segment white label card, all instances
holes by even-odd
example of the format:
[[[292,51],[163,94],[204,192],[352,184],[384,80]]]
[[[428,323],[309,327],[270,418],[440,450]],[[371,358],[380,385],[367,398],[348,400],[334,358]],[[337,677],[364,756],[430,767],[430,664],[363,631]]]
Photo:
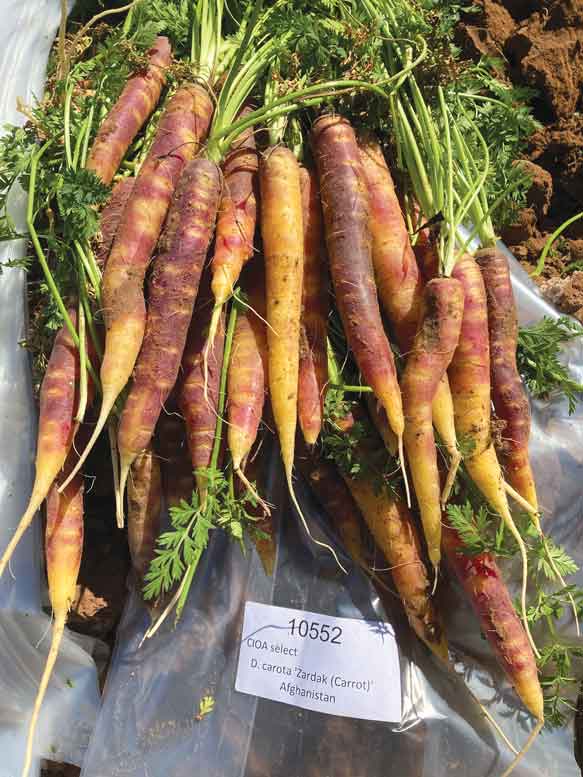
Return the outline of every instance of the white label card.
[[[245,612],[236,681],[237,691],[328,714],[385,722],[399,722],[401,718],[401,696],[399,655],[393,629],[389,623],[341,618],[247,601]]]

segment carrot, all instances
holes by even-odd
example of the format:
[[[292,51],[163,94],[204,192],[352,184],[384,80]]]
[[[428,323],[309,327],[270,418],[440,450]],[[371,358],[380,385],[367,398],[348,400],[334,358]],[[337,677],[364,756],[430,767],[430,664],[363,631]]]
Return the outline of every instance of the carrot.
[[[292,152],[282,147],[270,148],[262,161],[260,173],[261,203],[261,230],[264,248],[266,281],[266,301],[269,389],[274,419],[278,434],[287,481],[291,491],[297,417],[297,399],[299,364],[299,339],[303,268],[303,231],[300,175],[298,163]]]
[[[95,255],[96,261],[101,270],[105,268],[110,251],[122,217],[125,207],[133,189],[135,180],[132,176],[120,180],[115,184],[112,190],[111,195],[100,214],[100,236]]]
[[[117,503],[123,510],[123,495],[128,474],[133,461],[149,444],[161,411],[176,381],[180,365],[206,254],[212,237],[220,193],[219,168],[209,160],[198,158],[187,164],[179,181],[160,242],[160,254],[155,258],[150,279],[146,328],[141,350],[135,366],[132,383],[120,421],[118,435],[118,446],[120,458],[120,498]]]
[[[156,106],[166,79],[166,72],[171,63],[171,49],[169,41],[165,36],[158,36],[148,54],[148,64],[144,71],[136,74],[128,81],[120,96],[104,120],[93,143],[86,165],[87,169],[92,170],[106,185],[111,182],[121,162],[133,140]]]
[[[398,452],[398,443],[397,439],[389,425],[385,410],[379,404],[377,399],[371,393],[367,393],[366,397],[366,401],[368,412],[374,427],[382,439],[391,456],[395,457]]]
[[[261,213],[261,229],[265,261],[269,391],[274,421],[278,436],[286,480],[290,497],[307,533],[315,543],[330,550],[339,565],[343,569],[333,548],[313,538],[296,497],[293,485],[293,470],[298,409],[298,390],[301,310],[304,254],[300,169],[295,156],[290,150],[280,145],[268,149],[262,160],[260,171]]]
[[[50,600],[54,617],[50,647],[34,704],[29,725],[24,766],[22,772],[22,777],[26,777],[29,772],[32,760],[35,731],[40,711],[52,672],[56,662],[65,627],[68,612],[75,598],[77,579],[81,561],[83,545],[83,478],[78,474],[60,494],[56,483],[51,488],[47,498],[47,521],[45,537],[45,548]]]
[[[265,315],[264,286],[263,278],[254,278],[249,293],[249,304],[252,309],[242,308],[238,313],[235,328],[227,378],[228,442],[234,470],[249,489],[250,485],[243,471],[244,463],[257,437],[266,395],[267,375],[267,339],[264,320]]]
[[[482,553],[472,556],[464,555],[462,542],[457,532],[446,524],[443,531],[443,547],[449,564],[465,591],[479,620],[484,635],[488,640],[500,665],[528,710],[539,720],[543,720],[543,697],[538,678],[536,662],[528,638],[517,615],[494,556],[490,553]]]
[[[417,328],[423,290],[423,282],[411,244],[394,184],[379,143],[371,132],[361,132],[358,137],[359,154],[370,203],[370,228],[372,240],[372,259],[379,296],[397,343],[402,353],[406,355],[412,346]]]
[[[187,440],[199,495],[202,502],[207,489],[207,478],[203,470],[210,465],[216,428],[220,378],[222,368],[225,333],[224,315],[221,316],[209,356],[206,388],[205,382],[204,355],[210,321],[213,312],[212,299],[207,285],[200,292],[195,306],[182,363],[183,375],[177,394],[180,411],[184,417],[187,433]]]
[[[430,280],[423,291],[423,304],[412,351],[407,360],[401,383],[405,421],[404,441],[410,470],[419,507],[430,561],[437,570],[440,561],[441,521],[440,483],[436,449],[432,424],[432,405],[439,383],[451,360],[458,342],[463,310],[463,288],[456,279],[443,277]]]
[[[315,461],[312,457],[304,455],[296,458],[297,464],[308,483],[317,500],[331,519],[339,534],[340,538],[350,557],[363,565],[365,556],[361,528],[361,517],[357,506],[348,488],[334,464],[323,459]]]
[[[74,421],[77,399],[77,388],[79,377],[79,355],[67,326],[63,325],[56,336],[40,391],[39,423],[35,466],[36,473],[31,496],[27,507],[15,531],[0,560],[0,576],[2,575],[18,543],[45,499],[55,479],[63,467],[72,444],[76,427]],[[76,310],[74,308],[67,310],[74,326],[77,321]]]
[[[217,222],[214,253],[211,264],[212,278],[211,285],[215,307],[209,330],[209,343],[213,340],[222,308],[233,293],[243,267],[253,254],[253,241],[256,223],[257,182],[258,160],[255,144],[254,130],[252,126],[234,142],[223,164],[224,185]],[[242,110],[239,119],[243,118],[250,113],[251,108]]]
[[[269,576],[273,575],[276,559],[276,542],[273,519],[269,510],[266,511],[263,500],[258,499],[256,506],[247,503],[246,509],[247,513],[255,518],[251,528],[251,537],[265,572]],[[268,476],[265,457],[259,455],[259,446],[267,444],[266,436],[270,433],[266,432],[258,444],[253,456],[248,458],[245,464],[245,481],[240,481],[238,485],[238,492],[240,496],[243,489],[248,489],[246,483],[252,481],[257,483],[257,489],[252,490],[262,492],[266,484],[266,480]]]
[[[422,558],[420,543],[411,514],[403,500],[391,500],[385,492],[377,492],[372,484],[365,480],[353,479],[345,477],[345,481],[368,526],[370,532],[386,558],[396,587],[402,600],[408,619],[414,631],[436,656],[446,663],[448,659],[447,643],[443,631],[443,626],[430,597],[430,585],[426,567]]]
[[[516,364],[516,352],[518,336],[518,324],[507,259],[501,251],[494,247],[480,250],[475,257],[482,273],[487,297],[491,360],[490,368],[492,397],[497,417],[506,422],[504,433],[505,445],[503,455],[506,473],[510,483],[527,502],[537,511],[538,503],[535,484],[528,453],[528,441],[530,433],[530,412],[528,400]]]
[[[372,240],[372,258],[380,300],[401,353],[406,357],[412,348],[423,301],[423,288],[425,282],[418,265],[418,260],[411,244],[392,178],[380,146],[373,133],[363,132],[359,136],[360,158],[370,200],[370,225]],[[434,393],[432,414],[433,422],[447,451],[450,465],[442,500],[447,501],[461,458],[457,449],[453,416],[453,408],[447,376],[443,375]],[[432,265],[432,278],[437,270],[437,257],[435,253],[429,258],[432,246],[428,236],[423,233],[419,240],[426,250],[424,264]]]
[[[152,147],[137,177],[117,232],[103,278],[102,295],[106,328],[105,351],[101,367],[102,405],[94,431],[72,474],[80,468],[97,439],[117,399],[130,377],[141,347],[146,323],[146,312],[143,291],[144,277],[170,204],[173,193],[185,165],[195,154],[208,129],[212,112],[212,103],[205,89],[196,85],[185,85],[172,96],[161,118]]]
[[[156,542],[160,529],[162,487],[159,461],[150,444],[132,463],[128,486],[128,541],[133,569],[140,590],[155,552]]]
[[[186,438],[186,431],[183,418],[179,415],[175,402],[171,399],[168,404],[166,412],[162,413],[156,428],[156,450],[159,455],[164,499],[168,508],[178,506],[183,500],[190,501],[194,487],[194,480]]]
[[[328,378],[326,334],[329,303],[321,208],[317,178],[313,171],[302,167],[300,173],[304,238],[304,267],[302,297],[302,310],[300,326],[300,350],[298,400],[298,412],[300,427],[307,445],[313,445],[317,441],[322,427],[324,403]]]
[[[336,300],[349,345],[365,381],[371,387],[386,411],[389,423],[399,442],[400,459],[403,465],[402,442],[404,423],[402,404],[392,352],[382,324],[372,266],[369,203],[354,131],[345,118],[327,115],[317,119],[312,131],[312,137],[321,190],[326,240]]]
[[[487,303],[484,285],[479,267],[471,256],[465,255],[454,265],[453,276],[462,284],[464,292],[464,310],[458,346],[449,368],[449,377],[453,400],[457,436],[465,448],[464,463],[470,477],[488,502],[501,517],[516,540],[522,557],[523,572],[521,596],[524,627],[534,652],[539,657],[526,618],[527,561],[526,548],[510,512],[501,469],[492,443],[490,429],[490,360]]]

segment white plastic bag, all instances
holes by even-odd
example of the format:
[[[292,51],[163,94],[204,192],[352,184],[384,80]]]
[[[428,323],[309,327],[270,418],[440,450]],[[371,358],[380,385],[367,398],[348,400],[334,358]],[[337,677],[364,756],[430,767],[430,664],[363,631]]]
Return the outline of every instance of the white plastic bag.
[[[50,642],[50,619],[41,611],[41,534],[39,521],[35,521],[22,539],[0,584],[0,777],[19,777],[23,762],[28,722]],[[5,268],[0,275],[0,551],[6,546],[26,506],[32,486],[36,440],[36,410],[33,398],[29,355],[21,345],[27,330],[25,274],[21,269]],[[37,732],[35,753],[44,757],[80,764],[99,704],[96,669],[90,653],[91,640],[81,640],[66,633],[51,685],[41,711]],[[0,0],[2,23],[0,30],[0,124],[23,123],[25,119],[16,109],[17,97],[29,103],[36,97],[41,98],[48,56],[60,19],[60,0]],[[25,233],[25,197],[22,192],[13,198],[11,213],[20,232]],[[0,245],[0,262],[21,257],[24,250],[24,240]]]

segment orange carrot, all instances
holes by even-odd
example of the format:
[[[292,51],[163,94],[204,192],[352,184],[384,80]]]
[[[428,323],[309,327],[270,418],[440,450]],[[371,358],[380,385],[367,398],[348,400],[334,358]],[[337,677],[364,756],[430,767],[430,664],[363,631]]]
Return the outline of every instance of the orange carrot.
[[[372,484],[364,479],[353,479],[345,477],[345,481],[368,526],[371,533],[386,559],[412,628],[436,656],[447,663],[448,658],[447,645],[441,620],[431,600],[429,578],[422,556],[420,543],[412,516],[404,501],[391,499],[385,492],[377,492]]]
[[[208,130],[213,105],[205,89],[196,85],[185,85],[172,96],[161,118],[151,150],[140,171],[127,204],[113,244],[103,279],[102,296],[106,329],[105,351],[101,367],[102,405],[93,435],[81,456],[73,474],[80,468],[97,439],[118,397],[130,377],[141,347],[146,325],[146,312],[143,289],[144,277],[166,216],[175,187],[186,164],[196,153]]]
[[[406,357],[412,349],[422,304],[424,281],[418,265],[418,260],[412,247],[398,197],[380,145],[371,133],[364,132],[359,135],[360,158],[368,190],[370,202],[372,246],[372,258],[380,300],[401,353]],[[446,501],[461,459],[457,449],[451,397],[447,376],[443,375],[434,393],[432,413],[433,422],[447,451],[450,464],[447,483],[443,495]],[[420,237],[421,244],[426,246],[425,264],[429,264],[429,253],[432,248],[428,236],[424,234]],[[430,277],[434,277],[437,267],[433,268]]]
[[[321,208],[317,178],[314,172],[302,167],[300,171],[301,179],[304,240],[304,265],[300,335],[300,352],[298,398],[298,412],[300,427],[307,445],[313,445],[317,441],[322,427],[324,403],[328,378],[326,334],[329,308],[327,274]]]
[[[121,162],[133,140],[156,106],[166,79],[166,72],[171,63],[171,48],[167,37],[158,36],[148,54],[148,64],[145,70],[130,78],[117,101],[104,120],[93,143],[86,166],[91,170],[107,185],[111,182]]]
[[[147,321],[143,343],[135,366],[132,383],[120,421],[118,433],[118,446],[120,458],[120,498],[117,506],[123,509],[123,494],[131,464],[149,444],[161,411],[176,381],[180,365],[206,254],[212,237],[220,193],[219,169],[214,163],[199,157],[187,165],[178,184],[160,243],[160,252],[154,261],[149,283]]]
[[[77,402],[77,389],[79,377],[79,355],[67,326],[63,325],[56,337],[40,391],[40,406],[35,467],[36,473],[32,493],[26,510],[0,560],[0,577],[3,573],[15,548],[46,497],[55,479],[63,467],[72,444],[75,430],[74,418]],[[68,311],[72,323],[76,326],[76,312],[74,308]]]
[[[511,599],[493,555],[487,552],[472,556],[464,554],[461,539],[454,529],[446,525],[443,532],[443,547],[450,565],[464,589],[478,618],[484,635],[488,640],[500,665],[528,710],[539,720],[543,720],[543,697],[538,678],[536,662],[526,634],[516,613]]]
[[[536,656],[538,656],[526,617],[527,558],[525,545],[511,515],[501,470],[492,442],[490,428],[490,360],[487,303],[484,285],[479,267],[471,256],[465,254],[455,265],[453,274],[462,284],[464,291],[464,310],[459,342],[449,369],[449,375],[453,401],[457,436],[467,450],[463,460],[468,473],[485,498],[501,517],[516,540],[522,557],[523,572],[521,596],[524,626]]]
[[[209,353],[207,379],[205,396],[205,379],[204,356],[210,322],[213,309],[210,291],[205,283],[196,302],[182,363],[183,374],[178,391],[178,403],[186,425],[188,445],[199,495],[203,500],[207,489],[207,478],[202,470],[210,465],[216,427],[220,377],[222,368],[225,333],[224,315],[222,315]]]
[[[354,132],[347,120],[337,116],[326,115],[318,119],[314,125],[312,135],[322,197],[326,240],[336,300],[349,345],[365,381],[371,387],[385,409],[391,427],[398,439],[401,458],[404,423],[402,404],[392,352],[382,324],[376,290],[371,256],[370,215],[369,202]]]
[[[162,502],[160,463],[150,444],[133,462],[128,483],[128,541],[134,573],[140,590],[151,562],[155,555],[156,543],[159,534]]]
[[[536,511],[538,507],[536,488],[528,454],[528,441],[530,433],[530,411],[528,401],[516,364],[516,352],[518,336],[518,324],[507,259],[501,251],[494,247],[480,250],[475,257],[481,270],[487,297],[491,360],[491,379],[492,397],[497,417],[505,421],[503,458],[509,482]]]
[[[258,158],[255,146],[254,130],[252,126],[235,141],[223,164],[224,185],[217,223],[214,254],[211,262],[212,278],[211,284],[215,308],[209,331],[209,341],[213,340],[222,308],[233,293],[243,267],[253,254],[253,241],[256,223],[257,180]],[[239,119],[251,112],[251,108],[242,110]]]
[[[252,284],[245,286],[249,293],[249,304],[252,310],[245,308],[239,311],[235,327],[227,380],[228,442],[235,472],[246,482],[242,467],[257,437],[266,395],[267,377],[267,338],[264,320],[265,315],[264,286],[263,278],[254,276]]]
[[[75,598],[77,580],[82,556],[84,528],[83,523],[83,478],[78,474],[60,494],[56,483],[51,489],[47,498],[47,521],[45,537],[45,548],[50,600],[54,617],[51,642],[45,666],[33,708],[29,725],[24,766],[21,777],[26,777],[30,769],[33,753],[34,737],[38,718],[54,666],[56,662],[65,627],[68,613]]]
[[[334,464],[323,459],[317,460],[310,456],[300,455],[296,460],[298,466],[308,482],[317,500],[331,519],[339,534],[341,540],[349,555],[354,561],[364,564],[365,556],[361,528],[362,519],[357,506],[348,488]]]
[[[95,254],[96,261],[101,270],[105,268],[113,242],[122,218],[125,207],[133,189],[135,180],[132,176],[119,180],[114,186],[109,199],[100,214],[100,237]]]
[[[406,355],[411,347],[416,333],[421,305],[423,283],[409,237],[393,181],[378,142],[372,133],[361,132],[358,139],[361,163],[370,201],[370,226],[372,241],[372,259],[378,291],[381,303],[390,323],[396,341],[402,353]]]
[[[401,383],[405,420],[404,443],[424,530],[430,560],[436,569],[440,561],[441,527],[440,481],[432,421],[432,405],[439,383],[451,360],[459,338],[463,309],[463,288],[457,280],[450,278],[437,278],[428,282],[423,293],[423,302],[413,348],[407,360]]]

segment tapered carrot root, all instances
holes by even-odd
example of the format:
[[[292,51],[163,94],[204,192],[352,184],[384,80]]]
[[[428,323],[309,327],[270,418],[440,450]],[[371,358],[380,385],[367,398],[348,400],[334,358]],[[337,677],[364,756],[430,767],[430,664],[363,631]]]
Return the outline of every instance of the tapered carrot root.
[[[433,424],[438,433],[441,443],[446,450],[449,465],[441,497],[442,505],[447,504],[462,458],[457,443],[454,408],[449,382],[447,374],[445,374],[440,381],[432,403],[432,412]]]
[[[221,309],[233,293],[243,267],[253,254],[253,241],[256,223],[258,176],[258,157],[255,146],[254,130],[250,127],[234,144],[223,165],[224,183],[217,224],[214,253],[211,264],[212,278],[211,286],[214,299],[215,309],[209,330],[209,344],[213,339],[218,323]],[[241,112],[241,118],[249,113],[251,109],[246,109]]]
[[[100,127],[90,152],[86,167],[91,170],[107,185],[111,182],[121,162],[133,140],[156,106],[166,79],[166,72],[171,63],[171,48],[168,38],[161,36],[156,39],[152,48],[148,53],[148,64],[144,72],[134,75],[127,83],[120,96]]]
[[[128,541],[133,568],[140,590],[144,580],[144,577],[155,554],[156,542],[160,529],[162,489],[159,461],[151,445],[133,461],[128,482]]]
[[[491,381],[492,397],[497,417],[505,421],[503,459],[508,480],[523,498],[537,511],[538,503],[535,484],[528,453],[528,441],[530,433],[530,411],[528,401],[516,364],[516,351],[518,336],[518,324],[507,259],[503,253],[494,247],[478,251],[476,258],[482,273],[487,296],[491,359]]]
[[[463,312],[463,290],[461,284],[453,278],[437,278],[429,282],[424,289],[419,322],[412,351],[409,355],[401,381],[401,387],[405,417],[404,443],[421,517],[430,560],[434,567],[438,566],[441,554],[441,516],[440,483],[436,449],[432,421],[432,403],[440,381],[450,362],[458,342]]]
[[[83,545],[83,478],[78,474],[60,494],[55,483],[51,489],[47,499],[47,521],[45,539],[45,547],[50,600],[54,616],[51,644],[35,701],[29,725],[24,767],[22,773],[22,777],[28,775],[32,761],[35,731],[40,711],[57,658],[65,627],[68,612],[75,598],[77,579],[81,561]]]
[[[405,356],[413,344],[420,312],[423,283],[391,176],[378,141],[372,134],[362,132],[358,138],[361,162],[370,201],[370,227],[372,239],[372,258],[376,282],[381,303],[390,323],[396,341]]]
[[[81,467],[103,428],[117,398],[130,378],[143,341],[146,324],[146,311],[143,289],[144,277],[180,176],[187,162],[194,157],[208,130],[212,113],[212,103],[205,89],[196,85],[182,86],[172,97],[161,118],[151,150],[141,169],[125,208],[110,254],[102,285],[102,299],[106,329],[105,351],[101,367],[102,405],[93,435],[81,456],[73,474]]]
[[[458,437],[469,451],[469,456],[476,456],[484,452],[490,444],[490,358],[487,310],[485,289],[479,268],[473,258],[467,255],[460,259],[454,267],[453,276],[462,284],[464,292],[464,311],[461,332],[458,346],[448,372],[454,407],[456,429]]]
[[[219,325],[210,350],[207,365],[207,380],[205,385],[205,350],[212,311],[212,300],[207,286],[199,295],[195,307],[182,363],[183,375],[178,392],[178,403],[185,422],[187,433],[187,440],[199,495],[203,499],[207,489],[207,481],[205,475],[196,471],[210,465],[217,420],[217,413],[225,334],[224,313],[220,318]]]
[[[391,500],[385,492],[377,493],[372,484],[364,479],[344,479],[367,524],[372,535],[389,563],[393,580],[401,598],[409,621],[413,629],[438,658],[447,663],[448,657],[447,645],[440,617],[436,611],[430,596],[431,589],[427,570],[423,561],[420,544],[411,514],[403,501]]]
[[[357,506],[349,490],[335,466],[331,463],[323,459],[315,461],[308,456],[298,456],[297,465],[306,478],[315,497],[331,519],[338,532],[343,544],[351,558],[365,566],[365,556],[361,528],[361,517]]]
[[[369,226],[369,202],[354,132],[348,121],[340,117],[327,115],[317,120],[311,133],[320,183],[327,246],[336,300],[349,345],[365,381],[371,387],[385,409],[390,425],[398,440],[402,440],[404,425],[402,402],[396,374],[393,355],[382,325],[371,258],[371,238]]]
[[[109,199],[100,214],[100,237],[95,254],[96,261],[102,272],[106,265],[108,257],[126,206],[128,200],[132,192],[135,181],[136,180],[132,177],[122,179],[115,184],[113,188]]]
[[[244,265],[253,254],[253,240],[255,229],[256,217],[258,159],[252,127],[235,142],[223,165],[224,185],[217,223],[215,249],[212,261],[212,281],[211,286],[216,305],[223,305],[232,294]],[[241,118],[245,116],[249,111],[242,111]]]
[[[55,479],[63,467],[72,444],[75,430],[74,418],[76,409],[77,387],[79,376],[79,355],[68,329],[64,324],[56,337],[40,391],[40,406],[35,467],[36,473],[31,496],[26,510],[0,560],[0,576],[2,575],[18,543],[45,499]],[[77,319],[75,309],[69,309],[69,314],[72,322],[75,326]]]
[[[267,324],[269,391],[275,426],[277,430],[288,489],[291,500],[307,533],[314,542],[330,551],[339,565],[344,570],[333,548],[313,538],[296,497],[293,482],[293,472],[298,406],[298,391],[301,308],[304,258],[301,186],[299,165],[292,151],[282,147],[268,149],[262,160],[260,171],[261,223],[266,273],[266,312]]]
[[[304,235],[304,265],[300,335],[300,352],[298,398],[298,417],[304,439],[309,446],[315,444],[321,431],[325,396],[328,377],[326,336],[329,307],[328,288],[321,208],[317,178],[313,171],[301,167],[302,215]]]
[[[239,311],[236,322],[227,379],[228,443],[235,471],[241,476],[244,462],[256,440],[265,400],[267,383],[267,338],[264,320],[265,314],[264,287],[263,278],[257,278],[249,292],[249,304],[251,309],[246,308]]]
[[[466,255],[456,263],[453,274],[462,284],[464,292],[464,311],[459,342],[449,369],[449,377],[453,400],[457,436],[467,449],[464,461],[467,472],[484,497],[505,522],[517,543],[521,554],[523,569],[521,599],[524,626],[534,652],[538,656],[526,617],[527,558],[525,545],[511,515],[501,469],[492,443],[490,431],[490,356],[486,294],[480,270],[474,259]]]
[[[118,435],[118,447],[120,459],[120,497],[117,504],[122,508],[125,485],[132,462],[149,444],[162,409],[176,381],[182,357],[205,258],[212,237],[220,193],[220,174],[216,164],[200,157],[192,161],[185,168],[176,190],[160,242],[161,253],[154,260],[149,283],[147,320],[144,338],[134,371],[132,383],[120,421]]]
[[[156,443],[155,448],[159,456],[164,500],[168,508],[176,507],[183,501],[190,501],[194,487],[193,472],[187,445],[184,419],[179,415],[174,402],[169,401],[167,411],[162,414],[156,427]]]
[[[273,575],[277,553],[274,523],[269,509],[265,510],[265,503],[259,498],[255,506],[247,503],[246,510],[255,519],[251,536],[265,572],[269,576]],[[253,456],[249,457],[245,464],[245,479],[257,485],[251,490],[262,492],[264,487],[266,474],[265,459],[254,452]],[[236,487],[239,495],[248,490],[246,483],[240,480]],[[265,437],[259,444],[265,443]]]
[[[484,635],[488,640],[500,665],[528,710],[539,720],[543,720],[543,697],[538,678],[536,662],[529,641],[518,617],[493,555],[486,552],[472,556],[463,554],[463,546],[457,532],[446,525],[443,532],[443,547],[450,565],[467,594],[479,620]]]
[[[290,150],[280,147],[268,151],[262,162],[260,175],[261,197],[261,228],[264,248],[266,279],[266,315],[269,326],[267,330],[269,390],[274,419],[278,434],[285,471],[291,485],[297,416],[297,400],[299,365],[299,344],[303,267],[303,232],[300,175],[298,162]]]

